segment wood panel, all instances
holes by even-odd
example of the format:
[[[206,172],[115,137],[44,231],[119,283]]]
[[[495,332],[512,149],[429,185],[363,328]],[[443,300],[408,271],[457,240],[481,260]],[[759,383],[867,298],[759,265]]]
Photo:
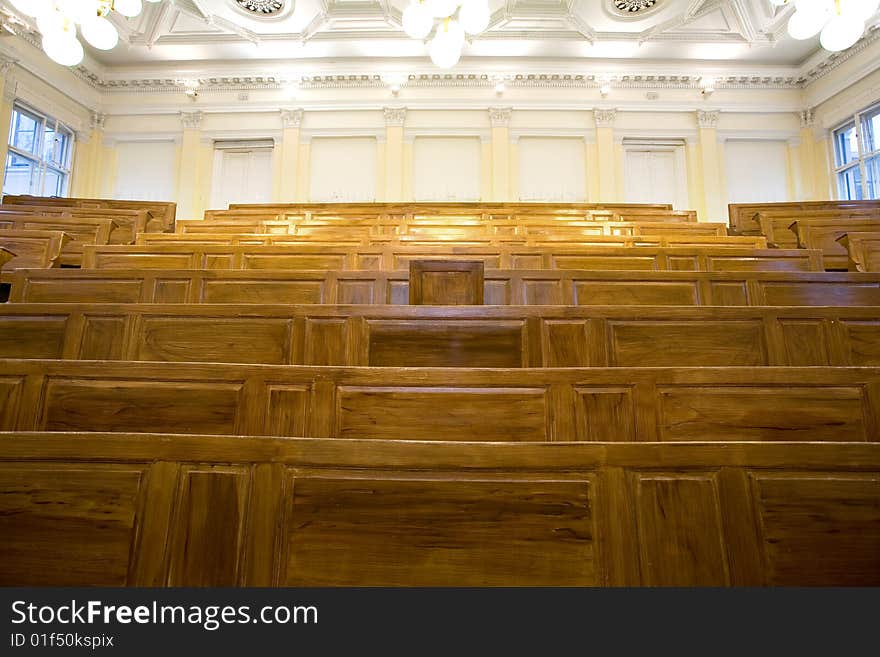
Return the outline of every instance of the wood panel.
[[[795,211],[765,211],[758,213],[757,217],[761,228],[761,234],[766,237],[770,245],[776,248],[798,248],[799,244],[795,223],[799,220],[837,220],[844,221],[854,219],[880,219],[880,207],[870,209],[813,210]]]
[[[82,260],[83,249],[87,245],[107,245],[116,224],[112,219],[96,217],[66,217],[25,214],[14,215],[10,214],[0,214],[0,233],[7,230],[22,231],[56,231],[65,233],[70,239],[63,244],[61,253],[54,263],[59,265],[78,266]]]
[[[99,208],[140,211],[147,211],[149,215],[146,230],[153,232],[165,232],[173,229],[176,216],[176,202],[109,199],[100,199],[69,197],[48,197],[24,195],[3,195],[3,203],[10,205],[27,205],[88,208]]]
[[[823,271],[821,253],[813,250],[747,249],[708,246],[619,248],[613,247],[557,247],[403,246],[367,247],[213,245],[209,244],[129,246],[112,245],[84,247],[83,268],[94,269],[152,268],[165,269],[210,269],[393,270],[407,268],[411,260],[482,260],[486,269],[562,269],[680,271]]]
[[[730,227],[738,234],[760,233],[760,226],[757,215],[762,212],[776,212],[785,211],[798,212],[803,211],[876,209],[880,208],[880,201],[876,200],[850,201],[840,201],[825,200],[821,201],[808,201],[748,204],[728,204]]]
[[[484,273],[484,262],[478,261],[456,260],[452,261],[412,260],[410,264],[409,288],[409,304],[414,305],[483,305],[485,280]]]
[[[0,357],[183,362],[190,361],[242,363],[406,367],[627,367],[650,366],[880,366],[880,308],[711,308],[518,306],[446,307],[319,305],[210,305],[16,304],[0,304]]]
[[[837,240],[849,232],[872,231],[880,229],[880,209],[875,216],[870,218],[824,219],[798,219],[792,224],[792,228],[796,230],[799,244],[805,248],[822,250],[826,269],[848,269],[849,259],[846,247]]]
[[[65,233],[60,231],[26,230],[5,229],[0,231],[0,247],[7,249],[14,256],[3,264],[4,271],[27,268],[52,268],[59,260],[64,248],[71,238]]]
[[[541,270],[486,270],[485,275],[484,302],[490,305],[518,305],[697,306],[718,305],[741,306],[880,306],[880,278],[877,273],[619,271]],[[10,301],[17,302],[188,303],[291,304],[408,304],[408,271],[321,271],[213,270],[100,270],[18,270],[3,277],[11,283]]]
[[[846,249],[848,257],[848,267],[849,271],[870,272],[880,271],[880,231],[874,232],[859,232],[848,232],[837,239],[841,246]]]
[[[133,434],[0,434],[0,521],[5,539],[0,546],[0,582],[4,585],[471,585],[876,585],[880,580],[880,451],[877,445],[794,443],[530,445],[258,438]]]
[[[880,371],[875,368],[696,368],[490,369],[262,366],[233,364],[36,360],[2,360],[0,429],[71,431],[163,431],[241,435],[302,435],[351,438],[357,435],[382,439],[407,435],[422,439],[552,441],[564,439],[620,441],[730,441],[738,437],[753,440],[873,441],[880,435],[878,384]]]
[[[127,210],[107,208],[84,208],[63,206],[39,205],[8,205],[0,204],[0,216],[8,214],[20,214],[24,212],[32,214],[51,215],[70,217],[101,217],[108,218],[114,221],[115,227],[110,236],[109,243],[114,244],[133,244],[137,234],[146,233],[148,225],[152,216],[148,210]]]

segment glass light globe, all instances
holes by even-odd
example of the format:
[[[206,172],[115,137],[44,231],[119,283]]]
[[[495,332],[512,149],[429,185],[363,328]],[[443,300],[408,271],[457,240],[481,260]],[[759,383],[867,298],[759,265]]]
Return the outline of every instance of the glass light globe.
[[[429,54],[433,63],[440,68],[451,68],[460,60],[463,44],[463,37],[459,40],[456,32],[448,29],[449,26],[439,25],[436,33],[429,46]],[[457,29],[461,30],[460,25]],[[463,36],[463,30],[460,32]],[[450,21],[450,25],[454,22]]]
[[[57,35],[65,30],[65,26],[66,20],[60,12],[53,9],[45,13],[39,15],[36,19],[37,28],[44,37],[48,35]]]
[[[54,61],[64,66],[73,66],[80,63],[83,59],[84,53],[82,46],[76,38],[58,34],[44,35],[42,41],[43,50]]]
[[[863,19],[844,14],[835,17],[825,26],[820,36],[820,42],[823,48],[833,52],[845,50],[855,44],[864,32],[865,23]]]
[[[51,0],[11,0],[11,4],[19,11],[27,16],[36,17],[47,13],[52,10],[52,4]]]
[[[86,41],[94,47],[101,50],[111,50],[118,44],[119,38],[116,28],[105,18],[96,16],[81,23],[81,32]]]
[[[61,13],[74,21],[79,23],[97,17],[97,3],[92,0],[55,0],[55,4]]]
[[[434,17],[439,18],[445,18],[451,16],[456,10],[459,4],[458,0],[426,0],[426,4]]]
[[[460,11],[458,17],[460,23],[465,32],[472,35],[480,34],[488,27],[490,20],[490,11],[486,0],[470,0],[465,2]]]
[[[114,9],[122,15],[128,17],[134,17],[140,14],[142,10],[142,4],[141,0],[114,0]]]
[[[800,40],[808,39],[819,33],[830,17],[829,12],[820,12],[811,10],[803,11],[799,7],[792,16],[788,23],[787,29],[790,36],[795,39]]]
[[[446,38],[450,39],[451,42],[456,44],[461,49],[465,42],[465,33],[463,28],[459,22],[455,20],[449,19],[439,24],[437,30],[437,34],[444,33]]]
[[[433,28],[433,16],[426,4],[415,1],[410,4],[403,12],[402,21],[403,28],[407,35],[415,39],[422,39],[426,38]]]

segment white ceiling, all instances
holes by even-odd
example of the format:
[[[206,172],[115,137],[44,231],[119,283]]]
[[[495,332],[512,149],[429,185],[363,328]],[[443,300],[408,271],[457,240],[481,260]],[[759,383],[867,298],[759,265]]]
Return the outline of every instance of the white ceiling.
[[[467,43],[459,68],[513,70],[524,65],[540,66],[541,62],[565,62],[566,66],[597,66],[604,62],[632,60],[650,64],[692,62],[778,67],[798,67],[820,51],[817,39],[799,42],[788,37],[784,27],[792,8],[776,8],[767,0],[662,0],[643,18],[622,18],[611,11],[612,0],[489,0],[493,15],[489,30]],[[378,66],[425,70],[431,68],[425,43],[408,38],[400,28],[400,13],[409,0],[287,0],[279,18],[248,17],[232,0],[165,0],[158,4],[144,3],[144,12],[134,20],[112,15],[122,34],[120,45],[108,53],[89,49],[87,66],[97,69],[103,79],[153,71],[158,75],[174,67],[251,69],[258,75],[263,67],[283,65],[303,74],[326,65],[347,66],[353,71]],[[0,4],[12,11],[6,0],[0,0]]]

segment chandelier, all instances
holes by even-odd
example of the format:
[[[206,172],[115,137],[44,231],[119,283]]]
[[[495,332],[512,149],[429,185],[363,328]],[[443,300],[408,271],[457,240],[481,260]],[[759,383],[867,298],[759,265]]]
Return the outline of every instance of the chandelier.
[[[44,51],[51,59],[64,66],[73,66],[82,61],[84,54],[82,45],[77,38],[77,23],[81,35],[90,45],[101,50],[110,50],[117,45],[119,38],[116,28],[107,18],[112,10],[126,17],[135,17],[142,12],[142,0],[10,0],[13,6],[22,13],[36,19],[37,27],[42,36],[42,46]],[[149,2],[161,2],[161,0],[145,0]]]
[[[822,47],[832,52],[845,50],[855,44],[864,33],[867,20],[875,14],[880,6],[880,0],[771,0],[772,4],[778,6],[793,4],[797,9],[788,21],[788,33],[792,38],[800,40],[808,39],[819,33]]]
[[[432,62],[440,68],[451,68],[459,61],[465,41],[465,35],[478,35],[488,27],[490,20],[490,11],[487,0],[411,0],[411,4],[403,11],[402,22],[403,28],[407,35],[415,39],[426,39],[433,30],[434,35],[429,44],[429,52]]]

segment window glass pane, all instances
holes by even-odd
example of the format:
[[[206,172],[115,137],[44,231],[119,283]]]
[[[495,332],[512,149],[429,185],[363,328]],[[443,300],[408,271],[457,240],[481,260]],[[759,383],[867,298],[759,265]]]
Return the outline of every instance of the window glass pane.
[[[880,199],[880,156],[876,156],[866,160],[866,177],[868,198],[875,199]]]
[[[46,123],[43,136],[43,157],[45,161],[54,163],[58,162],[57,153],[59,144],[56,141],[56,135],[53,123]]]
[[[64,190],[65,176],[62,172],[49,168],[46,171],[44,182],[43,196],[63,196]]]
[[[878,107],[862,115],[862,132],[863,152],[868,153],[880,149],[880,107]]]
[[[862,200],[861,174],[859,166],[856,166],[838,174],[838,182],[840,198],[846,200]]]
[[[37,168],[36,163],[15,153],[9,153],[7,157],[3,190],[3,194],[33,194]]]
[[[60,168],[68,169],[70,168],[69,157],[72,134],[68,131],[59,127],[56,132],[56,139],[59,145],[59,151],[57,163],[62,167]]]
[[[36,150],[38,145],[38,136],[41,125],[37,118],[18,109],[13,110],[12,133],[10,137],[11,144],[17,148],[27,152],[36,154]]]

